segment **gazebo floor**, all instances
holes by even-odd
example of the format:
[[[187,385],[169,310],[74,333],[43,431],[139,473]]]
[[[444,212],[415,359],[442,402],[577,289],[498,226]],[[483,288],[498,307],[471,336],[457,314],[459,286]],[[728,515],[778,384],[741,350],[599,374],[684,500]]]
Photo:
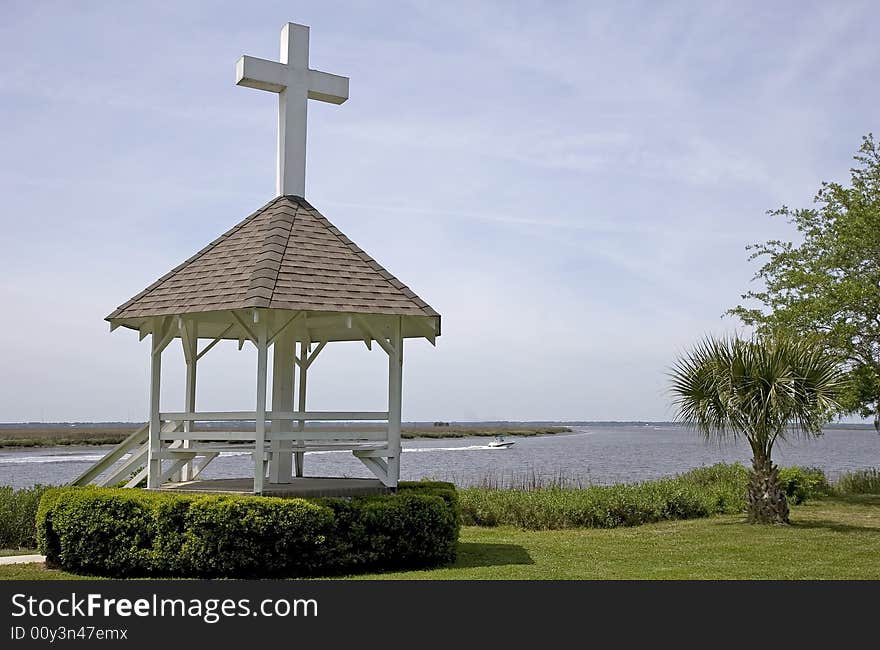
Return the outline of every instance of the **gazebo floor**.
[[[264,483],[263,495],[282,497],[347,497],[390,493],[394,489],[384,486],[378,479],[318,477],[298,477],[285,484]],[[223,494],[253,494],[253,478],[226,478],[219,479],[196,480],[188,482],[168,483],[156,490],[163,492]]]

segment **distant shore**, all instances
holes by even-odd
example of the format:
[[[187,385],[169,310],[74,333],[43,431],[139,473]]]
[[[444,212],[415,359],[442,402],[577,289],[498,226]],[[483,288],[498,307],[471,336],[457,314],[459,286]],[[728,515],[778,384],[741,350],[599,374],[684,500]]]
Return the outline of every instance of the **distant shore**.
[[[65,446],[117,445],[135,430],[136,426],[97,426],[81,425],[76,427],[67,426],[45,427],[32,426],[0,429],[0,448],[19,448]],[[434,426],[428,425],[402,426],[401,437],[405,439],[428,439],[509,436],[525,437],[570,432],[571,428],[567,426],[524,425],[518,423],[509,425],[450,425]]]

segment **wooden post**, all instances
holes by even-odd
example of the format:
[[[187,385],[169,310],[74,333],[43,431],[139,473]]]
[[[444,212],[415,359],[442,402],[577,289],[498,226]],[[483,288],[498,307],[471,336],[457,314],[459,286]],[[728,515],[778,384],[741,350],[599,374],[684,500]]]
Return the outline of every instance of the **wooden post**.
[[[296,339],[291,327],[278,336],[274,344],[273,371],[272,411],[293,412],[294,371],[296,348]],[[292,474],[292,440],[278,440],[273,434],[271,442],[272,453],[270,459],[269,474],[271,483],[290,483]],[[272,434],[292,431],[292,420],[272,420]]]
[[[185,408],[186,412],[196,412],[196,383],[198,352],[198,324],[195,320],[183,323],[182,340],[186,365]],[[193,470],[193,461],[189,460],[182,468],[180,475],[182,481],[192,480]],[[184,432],[191,432],[193,428],[193,422],[187,421],[184,424]],[[192,447],[192,441],[187,439],[183,443],[184,448]]]
[[[161,367],[162,344],[165,332],[162,318],[155,318],[151,338],[150,402],[149,419],[148,460],[147,488],[159,488],[159,479],[162,473],[162,460],[158,455],[161,450],[160,434],[161,430],[160,408]]]
[[[388,439],[389,454],[386,486],[396,487],[399,479],[399,474],[401,447],[401,418],[402,394],[403,343],[401,321],[401,317],[396,317],[394,321],[391,342],[392,351],[389,356]]]
[[[309,352],[308,345],[305,341],[300,341],[299,373],[298,390],[298,412],[302,413],[306,411],[307,374],[309,363]],[[303,477],[304,471],[304,452],[295,452],[296,477]],[[299,420],[297,426],[297,431],[303,431],[305,426],[305,420]],[[298,444],[302,444],[301,440]]]
[[[262,494],[264,485],[265,471],[264,462],[266,433],[265,429],[266,411],[268,336],[267,324],[264,319],[259,319],[262,321],[256,324],[257,332],[257,350],[258,354],[257,367],[257,381],[255,418],[256,418],[255,426],[254,475],[254,494]]]

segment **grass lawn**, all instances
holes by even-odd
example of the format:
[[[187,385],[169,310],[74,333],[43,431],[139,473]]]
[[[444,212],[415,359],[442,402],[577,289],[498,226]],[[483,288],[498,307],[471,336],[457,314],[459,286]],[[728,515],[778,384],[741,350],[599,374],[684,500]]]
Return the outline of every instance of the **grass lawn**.
[[[31,549],[6,549],[0,548],[0,557],[12,556],[19,555],[24,555],[37,554],[38,551]]]
[[[743,523],[743,516],[724,516],[608,530],[588,529],[549,531],[526,531],[510,528],[488,528],[468,527],[462,529],[458,561],[450,568],[353,577],[375,579],[669,579],[880,579],[880,495],[820,499],[792,509],[793,525],[787,527],[755,526]],[[78,578],[64,572],[48,570],[40,565],[0,566],[0,580]]]

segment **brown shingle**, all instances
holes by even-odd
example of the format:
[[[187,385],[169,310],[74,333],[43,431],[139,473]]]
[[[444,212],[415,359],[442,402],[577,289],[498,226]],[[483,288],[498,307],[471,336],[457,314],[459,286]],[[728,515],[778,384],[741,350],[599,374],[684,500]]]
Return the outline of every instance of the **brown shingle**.
[[[107,319],[139,318],[153,316],[256,307],[321,311],[437,316],[435,311],[349,239],[304,199],[293,196],[281,196],[273,200],[118,308]]]

